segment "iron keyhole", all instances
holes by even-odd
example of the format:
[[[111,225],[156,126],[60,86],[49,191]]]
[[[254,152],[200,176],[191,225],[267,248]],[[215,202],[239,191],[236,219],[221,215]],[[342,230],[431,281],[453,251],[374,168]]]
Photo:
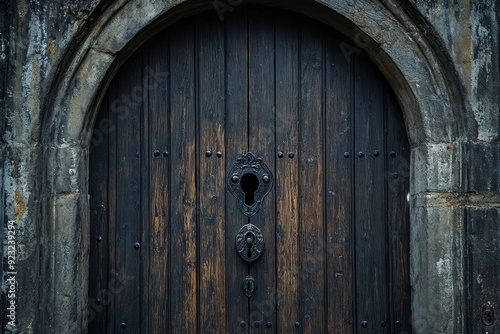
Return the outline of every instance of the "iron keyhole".
[[[254,196],[259,186],[259,180],[257,176],[255,174],[251,173],[247,173],[242,176],[240,184],[241,188],[245,194],[245,204],[249,206],[252,206],[255,202],[255,196]]]
[[[249,259],[252,257],[252,251],[253,245],[255,241],[255,234],[251,232],[249,232],[245,235],[245,239],[247,244],[247,255]]]

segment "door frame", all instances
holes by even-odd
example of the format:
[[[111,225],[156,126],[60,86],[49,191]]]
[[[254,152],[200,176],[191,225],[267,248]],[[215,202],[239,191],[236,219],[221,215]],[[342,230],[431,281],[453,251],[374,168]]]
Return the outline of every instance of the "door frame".
[[[466,173],[461,172],[461,157],[464,152],[467,134],[473,132],[474,115],[467,109],[459,79],[442,46],[437,33],[409,3],[402,5],[395,0],[376,2],[372,0],[329,0],[323,1],[303,0],[290,3],[275,0],[272,4],[276,7],[297,11],[333,27],[351,38],[352,44],[341,45],[348,62],[350,54],[365,50],[393,88],[403,111],[411,148],[410,170],[406,161],[400,164],[410,181],[410,236],[412,300],[412,324],[417,334],[437,330],[447,332],[463,332],[465,299],[462,292],[465,285],[463,266],[465,256],[463,207],[466,202]],[[101,8],[89,28],[72,42],[75,47],[63,60],[61,69],[53,79],[42,123],[43,164],[40,168],[44,175],[43,190],[47,200],[41,204],[42,218],[38,225],[41,232],[40,277],[44,283],[34,304],[41,305],[39,328],[51,328],[55,331],[82,330],[86,328],[89,238],[88,153],[95,119],[102,99],[112,78],[122,63],[150,36],[182,18],[208,10],[218,10],[221,17],[237,7],[243,0],[213,1],[198,0],[144,1],[139,7],[135,2],[116,0]],[[449,171],[444,179],[442,170]]]

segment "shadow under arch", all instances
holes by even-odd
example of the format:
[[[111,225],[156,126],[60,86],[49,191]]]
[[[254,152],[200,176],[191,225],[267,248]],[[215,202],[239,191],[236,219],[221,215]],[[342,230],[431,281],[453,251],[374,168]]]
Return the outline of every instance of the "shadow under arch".
[[[42,276],[55,272],[66,271],[66,278],[52,280],[41,289],[40,299],[47,302],[42,306],[40,327],[64,331],[69,328],[76,329],[85,328],[88,269],[89,207],[88,198],[88,153],[93,125],[100,103],[114,74],[130,55],[154,34],[181,19],[208,10],[218,10],[213,6],[223,2],[227,10],[235,9],[240,1],[221,2],[196,0],[172,1],[146,1],[139,5],[125,0],[118,0],[108,4],[95,19],[83,38],[74,42],[78,45],[63,61],[64,66],[54,80],[44,113],[42,139],[44,160],[55,162],[43,164],[44,192],[49,198],[42,209],[44,220],[49,226],[42,228],[42,241],[46,246],[41,255]],[[353,44],[345,46],[345,55],[364,49],[384,75],[396,94],[403,111],[409,139],[413,150],[417,150],[422,143],[445,144],[460,141],[473,131],[473,117],[467,114],[460,84],[452,64],[440,43],[438,35],[412,5],[407,3],[400,4],[393,0],[376,1],[370,0],[334,0],[320,1],[304,0],[291,2],[273,1],[245,1],[299,12],[330,26],[352,39]],[[411,178],[413,193],[419,192],[414,181],[426,177],[424,169],[413,165]],[[69,201],[75,204],[71,213],[64,212],[63,206]],[[70,170],[70,182],[60,182]],[[427,280],[438,279],[425,272]],[[411,224],[418,224],[411,215]],[[63,245],[74,245],[72,250]],[[424,162],[427,153],[423,151]]]

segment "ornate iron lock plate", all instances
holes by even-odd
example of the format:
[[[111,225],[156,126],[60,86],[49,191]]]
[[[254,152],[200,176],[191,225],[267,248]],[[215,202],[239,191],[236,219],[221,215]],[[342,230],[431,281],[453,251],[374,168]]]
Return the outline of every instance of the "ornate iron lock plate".
[[[246,224],[241,228],[237,234],[236,241],[236,248],[238,253],[242,259],[249,263],[253,262],[259,258],[262,253],[264,246],[264,239],[261,230],[253,224]]]
[[[229,172],[228,186],[231,193],[235,196],[238,201],[238,207],[248,217],[253,216],[260,208],[263,198],[268,194],[272,187],[273,181],[273,177],[270,170],[264,163],[261,158],[256,156],[252,153],[248,152],[237,159],[231,168]]]

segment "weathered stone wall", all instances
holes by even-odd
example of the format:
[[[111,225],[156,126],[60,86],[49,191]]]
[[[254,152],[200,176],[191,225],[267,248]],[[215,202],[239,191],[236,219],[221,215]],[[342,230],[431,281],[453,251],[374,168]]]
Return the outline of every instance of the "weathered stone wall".
[[[481,320],[482,306],[491,303],[500,316],[500,262],[494,255],[500,252],[500,59],[499,37],[500,5],[496,0],[473,1],[467,0],[383,0],[362,1],[334,0],[321,2],[357,24],[359,29],[375,41],[366,47],[393,86],[403,105],[412,147],[411,259],[413,294],[413,323],[415,332],[472,333],[486,332]],[[8,248],[7,229],[8,221],[14,221],[16,233],[17,306],[16,323],[23,333],[78,332],[84,325],[86,267],[87,199],[86,174],[88,141],[80,128],[82,124],[91,123],[92,114],[89,99],[97,102],[99,83],[85,96],[72,94],[85,84],[108,81],[99,79],[121,62],[120,54],[125,54],[127,42],[141,29],[141,19],[150,15],[149,22],[169,21],[169,8],[184,1],[152,0],[83,0],[73,1],[5,0],[0,3],[0,212],[2,255],[4,261],[2,285],[2,312],[7,309],[6,261]],[[428,82],[420,77],[408,77],[412,67],[419,68],[425,46],[433,50]],[[310,1],[273,1],[305,11],[314,16]],[[439,82],[442,72],[449,81],[450,93],[427,86],[429,82]],[[415,42],[399,46],[397,36],[391,36],[391,26],[401,27],[406,39]],[[206,9],[213,10],[212,3],[195,0],[185,11]],[[137,20],[126,19],[125,10],[139,12]],[[376,16],[383,11],[379,7],[396,14],[390,17]],[[60,101],[72,93],[68,109]],[[390,69],[390,62],[398,63],[399,75]],[[350,26],[343,31],[352,37],[356,37]],[[96,62],[77,62],[73,59],[96,59]],[[234,7],[242,1],[226,1]],[[416,95],[415,102],[406,102],[412,95]],[[329,23],[329,19],[318,14],[318,18]],[[379,51],[389,56],[375,57]],[[4,329],[10,329],[3,318]]]

